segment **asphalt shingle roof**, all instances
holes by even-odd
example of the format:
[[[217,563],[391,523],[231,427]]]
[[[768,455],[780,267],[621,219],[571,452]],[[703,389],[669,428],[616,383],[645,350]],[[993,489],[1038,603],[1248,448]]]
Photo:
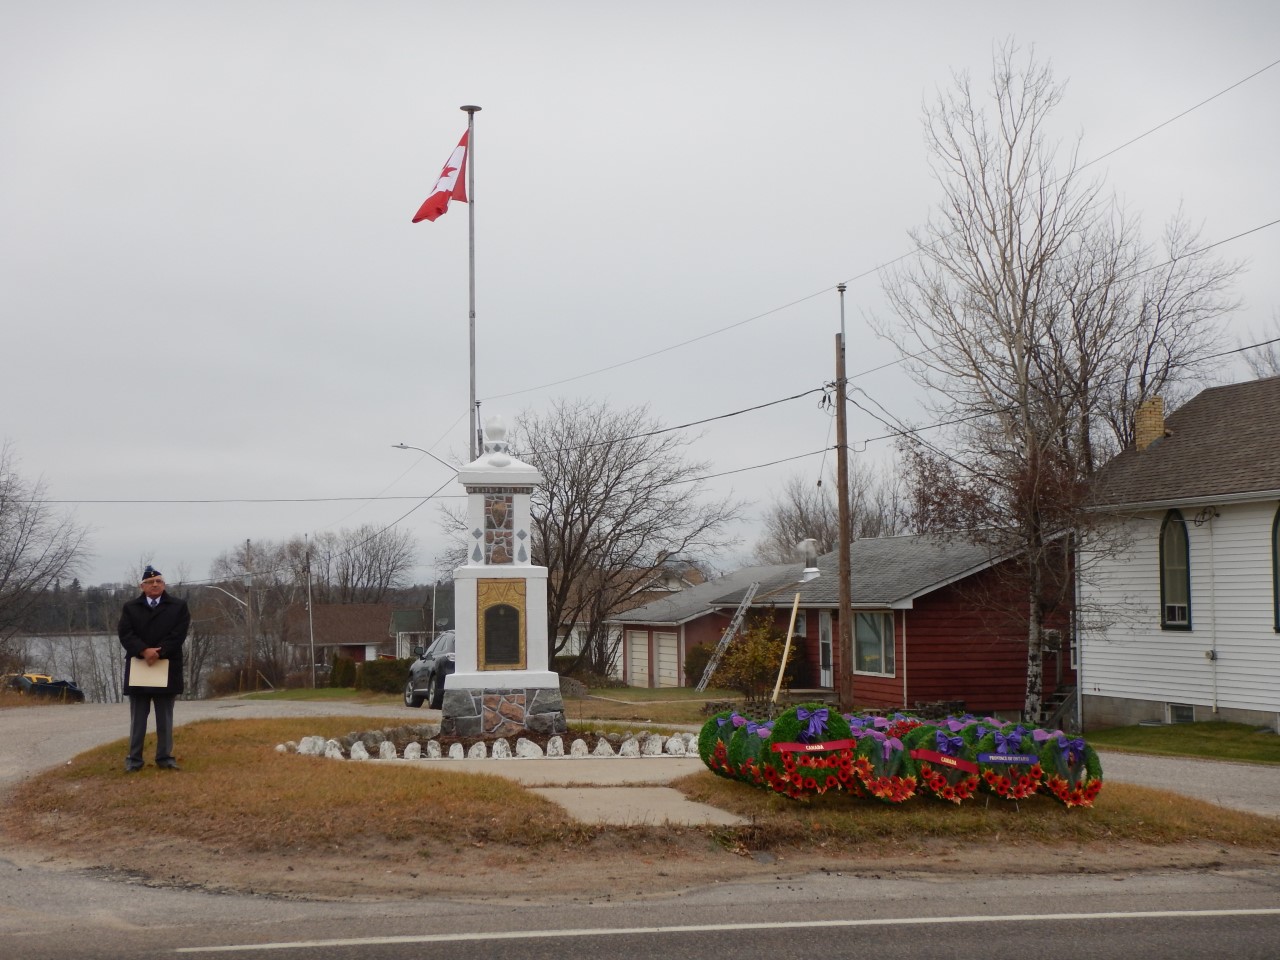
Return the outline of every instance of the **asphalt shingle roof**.
[[[1165,419],[1168,435],[1141,451],[1130,447],[1100,470],[1093,502],[1099,505],[1139,504],[1280,491],[1280,376],[1204,390]]]
[[[714,605],[714,601],[723,594],[744,590],[753,582],[779,577],[795,565],[749,566],[717,579],[696,585],[610,617],[610,622],[639,623],[679,624],[703,615]]]
[[[859,539],[850,544],[851,602],[859,606],[886,606],[923,594],[990,564],[993,560],[992,547],[956,537],[913,535],[894,537]],[[836,606],[839,598],[838,555],[833,552],[818,558],[820,577],[805,584],[798,584],[803,567],[795,563],[784,575],[762,582],[755,603],[791,604],[798,590],[803,606]],[[744,590],[718,598],[721,603],[739,603]]]
[[[850,547],[852,604],[865,607],[884,607],[924,594],[993,563],[991,547],[961,539],[927,535],[856,540]],[[830,553],[818,559],[819,577],[805,584],[798,584],[804,565],[800,563],[769,567],[747,568],[664,600],[648,604],[610,619],[619,622],[644,623],[682,623],[717,607],[737,606],[752,582],[760,584],[753,606],[792,604],[796,591],[800,592],[802,605],[808,607],[837,606],[839,593],[837,553]]]

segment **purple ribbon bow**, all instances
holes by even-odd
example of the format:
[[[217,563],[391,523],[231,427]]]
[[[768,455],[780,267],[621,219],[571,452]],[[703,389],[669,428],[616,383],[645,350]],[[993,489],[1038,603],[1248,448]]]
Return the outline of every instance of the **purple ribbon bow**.
[[[746,724],[746,730],[748,734],[755,735],[762,738],[767,738],[771,733],[771,729],[767,723],[761,724],[754,721],[748,721]]]
[[[1015,753],[1020,749],[1022,738],[1022,734],[1016,730],[1006,734],[1001,731],[996,731],[994,735],[995,741],[997,745],[997,753],[1003,755],[1007,755]]]
[[[803,723],[807,722],[808,726],[800,735],[802,741],[808,743],[815,739],[820,739],[825,733],[829,715],[827,708],[819,708],[811,711],[801,707],[797,709],[797,719]]]
[[[746,717],[736,713],[732,715],[731,720],[732,724],[736,727],[740,727],[744,725],[748,722]]]
[[[939,753],[950,756],[959,756],[965,742],[961,736],[949,736],[944,732],[940,730],[936,734],[936,746]]]
[[[1071,739],[1064,736],[1057,742],[1065,765],[1070,766],[1083,758],[1086,745],[1084,739],[1080,738]]]
[[[888,761],[892,755],[895,749],[900,751],[904,748],[902,743],[898,738],[894,737],[885,739],[883,743],[883,760]]]

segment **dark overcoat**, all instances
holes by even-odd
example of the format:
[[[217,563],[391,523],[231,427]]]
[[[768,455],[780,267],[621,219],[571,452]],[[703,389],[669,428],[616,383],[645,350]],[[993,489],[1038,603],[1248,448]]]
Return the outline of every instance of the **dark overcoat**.
[[[144,594],[124,603],[118,629],[119,639],[127,654],[124,678],[124,691],[126,695],[176,696],[184,691],[183,670],[183,649],[190,622],[190,614],[186,600],[170,596],[167,592],[162,594],[158,605],[152,609]],[[133,657],[141,657],[144,649],[158,646],[161,658],[169,660],[168,683],[167,688],[147,687],[131,687],[129,678],[130,662]]]

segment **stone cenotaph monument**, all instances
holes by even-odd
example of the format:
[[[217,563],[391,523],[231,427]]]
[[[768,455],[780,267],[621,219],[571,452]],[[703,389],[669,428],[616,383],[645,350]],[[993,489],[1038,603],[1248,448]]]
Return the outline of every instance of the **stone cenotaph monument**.
[[[531,493],[543,479],[536,468],[510,456],[503,421],[497,416],[485,420],[485,440],[481,456],[458,471],[458,477],[468,496],[468,562],[455,570],[455,672],[445,678],[441,727],[443,735],[498,737],[517,736],[527,730],[539,733],[561,733],[567,731],[558,675],[550,670],[547,616],[548,568],[532,565]]]

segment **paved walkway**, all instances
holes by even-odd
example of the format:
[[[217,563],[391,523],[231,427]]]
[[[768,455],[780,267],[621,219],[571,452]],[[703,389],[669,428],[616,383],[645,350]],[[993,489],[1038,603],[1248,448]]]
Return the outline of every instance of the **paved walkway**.
[[[477,760],[440,760],[452,770],[489,773],[511,778],[559,804],[581,821],[622,824],[733,824],[741,821],[717,808],[691,802],[668,784],[682,776],[705,769],[698,758],[647,757],[631,759],[610,758]],[[0,710],[0,792],[27,775],[61,763],[100,744],[124,738],[128,727],[128,704],[89,704]],[[1100,752],[1106,779],[1140,784],[1196,797],[1223,806],[1280,818],[1280,766],[1247,764]],[[388,725],[429,722],[437,713],[394,705],[376,706],[318,701],[228,700],[182,701],[176,706],[176,724],[211,718],[329,716],[338,715],[386,717]],[[421,766],[423,761],[397,761]]]

